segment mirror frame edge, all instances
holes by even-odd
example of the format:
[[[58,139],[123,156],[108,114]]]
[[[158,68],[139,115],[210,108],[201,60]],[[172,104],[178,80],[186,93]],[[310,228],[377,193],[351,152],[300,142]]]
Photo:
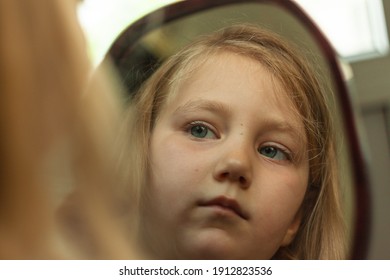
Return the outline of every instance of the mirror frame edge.
[[[333,74],[334,86],[337,92],[336,98],[340,103],[343,122],[349,144],[348,151],[351,161],[351,170],[353,185],[355,193],[354,206],[354,213],[355,218],[352,231],[352,249],[350,252],[350,259],[367,259],[371,229],[371,203],[369,185],[369,177],[366,158],[363,152],[362,145],[360,141],[355,116],[355,112],[353,108],[351,98],[334,49],[328,40],[315,23],[299,5],[290,0],[215,0],[211,1],[205,0],[186,0],[169,4],[151,12],[128,26],[119,34],[110,47],[104,59],[116,58],[126,56],[126,52],[131,52],[132,48],[135,44],[142,36],[164,24],[180,19],[188,15],[201,12],[210,9],[238,3],[248,3],[269,4],[280,7],[293,16],[302,24],[318,44],[318,46],[324,56],[330,70]],[[161,17],[162,14],[163,16],[157,24],[153,19]]]

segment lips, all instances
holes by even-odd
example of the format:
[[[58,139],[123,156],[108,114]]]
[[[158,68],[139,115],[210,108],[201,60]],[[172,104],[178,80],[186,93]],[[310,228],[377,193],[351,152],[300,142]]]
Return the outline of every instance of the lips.
[[[221,196],[199,203],[199,206],[204,207],[211,207],[215,206],[219,207],[224,208],[233,212],[238,216],[246,220],[249,218],[247,213],[242,209],[240,205],[236,200],[224,196]]]

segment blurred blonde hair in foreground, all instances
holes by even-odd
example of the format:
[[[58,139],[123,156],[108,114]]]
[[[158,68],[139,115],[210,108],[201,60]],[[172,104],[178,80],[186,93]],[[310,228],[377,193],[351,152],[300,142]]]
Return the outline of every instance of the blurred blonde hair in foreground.
[[[135,213],[137,198],[137,191],[125,193],[110,188],[120,183],[121,174],[114,164],[115,150],[115,137],[121,112],[120,104],[113,93],[113,88],[107,74],[102,74],[92,82],[91,88],[85,89],[91,74],[91,66],[86,53],[84,39],[75,14],[76,0],[26,0],[22,1],[0,0],[0,151],[1,155],[0,232],[0,259],[122,259],[141,258],[132,243],[132,228],[123,228],[124,223],[117,218],[119,212]],[[72,197],[65,208],[58,212],[59,206],[72,191]],[[133,203],[118,203],[118,197],[131,197]],[[133,216],[122,217],[135,223]],[[122,209],[123,204],[132,209]]]

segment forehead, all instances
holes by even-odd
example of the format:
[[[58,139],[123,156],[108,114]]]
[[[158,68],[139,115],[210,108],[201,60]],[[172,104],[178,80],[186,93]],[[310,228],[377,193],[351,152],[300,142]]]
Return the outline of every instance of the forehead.
[[[230,98],[236,97],[251,98],[253,101],[258,100],[262,106],[278,106],[281,110],[296,111],[290,93],[285,89],[280,81],[260,62],[247,56],[227,51],[222,51],[218,53],[214,53],[199,57],[184,67],[185,68],[175,80],[167,104],[184,102],[189,99],[220,98],[228,102]]]

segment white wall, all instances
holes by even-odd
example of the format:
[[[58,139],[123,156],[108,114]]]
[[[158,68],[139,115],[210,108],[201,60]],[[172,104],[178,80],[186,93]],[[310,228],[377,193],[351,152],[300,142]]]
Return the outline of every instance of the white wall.
[[[354,63],[351,65],[354,73],[354,81],[356,100],[363,120],[362,125],[364,131],[367,139],[368,161],[369,170],[371,175],[372,223],[368,259],[390,259],[390,54],[385,57],[378,58]],[[388,31],[390,29],[390,0],[383,0]]]

